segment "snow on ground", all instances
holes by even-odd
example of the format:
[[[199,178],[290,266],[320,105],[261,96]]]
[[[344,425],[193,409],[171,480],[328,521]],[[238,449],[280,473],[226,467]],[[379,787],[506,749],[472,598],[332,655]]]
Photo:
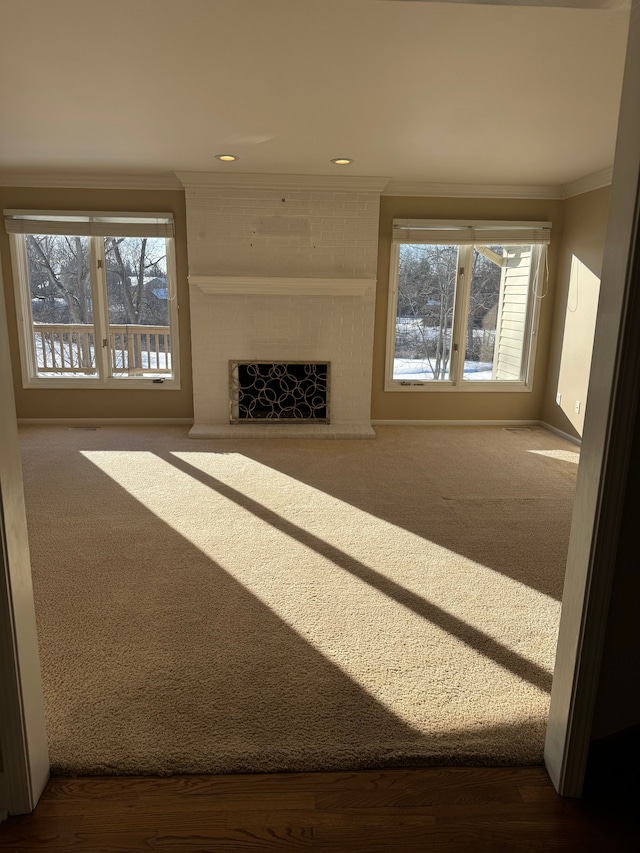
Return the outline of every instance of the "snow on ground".
[[[393,379],[403,381],[426,381],[433,380],[433,372],[429,364],[428,360],[420,359],[394,358]],[[488,381],[492,379],[492,362],[485,362],[465,361],[464,376],[465,381]]]

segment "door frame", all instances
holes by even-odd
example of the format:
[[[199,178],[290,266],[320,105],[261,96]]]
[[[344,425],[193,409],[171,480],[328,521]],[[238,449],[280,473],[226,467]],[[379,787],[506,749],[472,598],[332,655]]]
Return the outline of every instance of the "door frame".
[[[640,389],[640,133],[640,0],[633,0],[632,6],[605,248],[588,396],[569,547],[556,660],[545,749],[545,764],[555,788],[564,796],[580,796],[586,767],[615,565]]]
[[[0,776],[0,815],[28,813],[35,807],[49,776],[49,763],[30,564],[12,373],[2,273],[0,266],[0,685],[0,748],[2,757]]]

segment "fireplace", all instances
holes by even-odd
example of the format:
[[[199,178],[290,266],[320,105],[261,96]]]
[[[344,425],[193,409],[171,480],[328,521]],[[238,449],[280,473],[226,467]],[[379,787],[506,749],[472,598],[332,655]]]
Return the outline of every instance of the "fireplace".
[[[186,190],[194,413],[193,438],[290,437],[329,438],[376,438],[370,422],[373,337],[380,191],[385,182],[381,179],[282,175],[206,175],[180,174]],[[241,379],[240,365],[267,363],[292,375],[291,386],[282,389],[281,411],[270,409],[264,396],[245,390],[230,399],[230,360],[235,363],[231,386]],[[291,408],[291,398],[299,395],[302,379],[289,368],[295,364],[327,366],[327,388],[321,401],[313,393],[299,409]],[[258,385],[266,378],[257,372]]]
[[[286,362],[246,361],[229,361],[230,410],[230,423],[270,423],[274,421],[281,423],[329,423],[329,387],[330,363],[304,361]]]

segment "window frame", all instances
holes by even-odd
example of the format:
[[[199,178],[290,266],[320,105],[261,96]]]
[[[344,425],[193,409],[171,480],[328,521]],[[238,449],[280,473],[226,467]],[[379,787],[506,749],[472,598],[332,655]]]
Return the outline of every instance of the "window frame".
[[[472,258],[474,243],[447,243],[458,247],[453,320],[451,330],[451,361],[448,380],[400,380],[393,377],[395,352],[400,251],[401,245],[417,245],[409,239],[393,239],[391,244],[387,320],[384,392],[503,393],[531,392],[533,388],[534,371],[538,337],[538,329],[542,298],[536,291],[539,284],[536,280],[536,274],[541,268],[548,241],[531,241],[523,236],[542,226],[547,230],[551,228],[551,223],[458,222],[427,220],[394,220],[394,228],[412,227],[429,232],[433,239],[417,241],[423,244],[438,245],[438,231],[450,234],[458,230],[462,234],[472,228],[486,228],[488,232],[509,229],[515,237],[520,230],[523,234],[522,245],[532,245],[532,256],[529,274],[529,290],[526,317],[526,329],[521,380],[463,380],[466,320],[470,301],[471,278],[462,272]],[[487,245],[479,240],[475,245]]]
[[[24,388],[74,389],[165,390],[180,390],[179,311],[175,254],[175,237],[166,233],[161,235],[166,240],[166,254],[169,332],[171,343],[171,378],[151,376],[111,376],[110,346],[95,346],[96,372],[95,376],[62,377],[38,376],[26,243],[26,235],[33,233],[64,233],[59,230],[70,217],[76,220],[100,222],[99,230],[109,230],[115,233],[86,233],[89,246],[90,279],[93,308],[93,325],[96,343],[108,338],[108,310],[104,242],[105,236],[124,236],[117,233],[118,229],[128,232],[125,236],[144,236],[150,220],[163,220],[173,233],[173,214],[146,213],[138,214],[105,212],[95,213],[4,210],[5,218],[13,215],[17,218],[39,217],[44,225],[41,231],[27,231],[17,230],[9,233],[11,258],[15,295],[22,382]],[[57,230],[47,230],[47,223],[52,223]],[[137,226],[144,233],[134,234]]]

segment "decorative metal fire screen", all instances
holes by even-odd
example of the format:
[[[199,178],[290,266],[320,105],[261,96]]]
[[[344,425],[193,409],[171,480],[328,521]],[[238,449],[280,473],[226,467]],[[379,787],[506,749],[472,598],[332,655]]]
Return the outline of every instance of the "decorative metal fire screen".
[[[329,387],[330,363],[239,361],[229,361],[230,389],[230,423],[253,421],[304,422],[329,423]]]

